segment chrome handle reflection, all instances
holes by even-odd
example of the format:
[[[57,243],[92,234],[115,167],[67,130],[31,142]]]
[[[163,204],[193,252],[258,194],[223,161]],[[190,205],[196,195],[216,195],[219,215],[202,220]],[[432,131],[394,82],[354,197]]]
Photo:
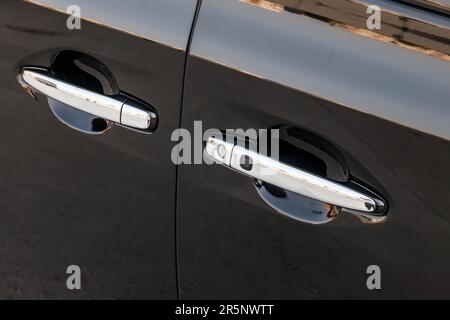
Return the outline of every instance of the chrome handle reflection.
[[[265,182],[288,191],[335,206],[339,207],[356,216],[359,216],[363,222],[374,223],[384,222],[385,218],[376,214],[379,209],[385,207],[385,203],[382,201],[345,185],[332,181],[275,160],[267,156],[259,154],[252,150],[216,137],[209,137],[206,142],[205,151],[206,155],[213,160],[219,163],[251,177],[257,180]]]
[[[30,89],[36,91],[50,98],[82,111],[103,119],[139,130],[149,130],[156,121],[156,114],[153,112],[144,108],[138,103],[121,94],[113,96],[108,96],[91,91],[58,79],[51,75],[46,69],[36,68],[24,68],[20,75],[20,83]]]

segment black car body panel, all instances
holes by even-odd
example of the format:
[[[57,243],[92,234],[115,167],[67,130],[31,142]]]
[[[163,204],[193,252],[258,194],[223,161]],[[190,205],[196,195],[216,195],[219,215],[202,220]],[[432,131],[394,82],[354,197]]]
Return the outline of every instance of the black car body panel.
[[[67,30],[66,25],[67,15],[53,9],[65,8],[62,2],[47,3],[44,7],[20,1],[8,0],[0,3],[1,106],[0,116],[3,122],[0,131],[2,147],[0,163],[1,189],[0,205],[2,217],[0,255],[2,256],[0,290],[0,298],[177,298],[174,229],[175,208],[176,167],[170,160],[170,134],[178,127],[186,47],[187,41],[196,3],[192,1],[191,18],[187,17],[188,25],[172,32],[184,41],[165,41],[164,35],[148,39],[149,34],[131,35],[124,20],[117,20],[118,6],[112,6],[107,10],[98,12],[106,22],[116,20],[117,24],[107,26],[82,20],[81,30]],[[48,67],[53,56],[64,50],[72,50],[89,55],[103,62],[114,76],[120,89],[136,96],[157,108],[161,120],[157,131],[150,136],[115,126],[106,134],[99,136],[79,133],[59,122],[50,111],[45,98],[39,97],[38,104],[23,91],[16,79],[16,68],[24,65],[36,65]],[[73,264],[79,265],[83,272],[83,290],[72,292],[65,287],[66,267]],[[138,2],[127,5],[128,17],[145,16],[143,11],[151,12],[156,8]],[[77,1],[89,13],[88,6],[96,6],[92,1]],[[131,18],[128,23],[137,24]]]
[[[315,1],[277,0],[216,0],[76,1],[81,10],[81,30],[66,28],[68,0],[3,0],[0,4],[0,144],[0,298],[171,299],[202,299],[450,298],[450,192],[450,22],[448,1],[327,0]],[[258,182],[218,164],[174,165],[174,130],[182,127],[194,132],[194,121],[202,121],[203,129],[282,129],[281,158],[308,165],[316,175],[344,183],[353,181],[385,203],[382,224],[364,224],[346,211],[322,225],[300,222],[279,212]],[[158,118],[157,130],[150,135],[115,125],[101,136],[79,132],[57,120],[41,94],[37,103],[21,88],[23,67],[40,68],[105,96],[109,84],[114,98],[120,92],[154,108]],[[82,270],[82,290],[67,290],[67,266],[78,265]],[[379,265],[382,273],[382,290],[367,289],[368,266]],[[366,24],[371,4],[381,8],[381,30],[369,30]],[[326,147],[312,155],[296,147],[312,141]],[[91,71],[75,63],[83,58],[99,68]],[[326,208],[330,204],[314,200]],[[295,203],[288,203],[295,212]]]
[[[403,32],[403,37],[357,32],[365,21],[365,7],[352,1],[324,1],[328,6],[317,6],[315,1],[271,1],[223,1],[203,0],[188,60],[182,126],[192,129],[193,121],[201,119],[205,128],[268,128],[287,126],[307,131],[327,139],[343,153],[351,174],[383,194],[389,204],[386,224],[365,226],[349,215],[322,226],[303,224],[276,213],[259,196],[251,179],[219,166],[181,166],[179,180],[179,262],[182,298],[283,298],[444,298],[450,295],[448,267],[450,263],[448,244],[450,240],[449,209],[450,155],[449,88],[450,80],[448,19],[394,3],[382,13],[391,24],[382,25],[381,32],[396,34]],[[366,285],[366,267],[377,264],[383,272],[382,291],[369,291]],[[409,29],[395,28],[397,21],[402,21]],[[431,34],[421,33],[426,29],[435,31]],[[380,5],[389,2],[369,1]]]

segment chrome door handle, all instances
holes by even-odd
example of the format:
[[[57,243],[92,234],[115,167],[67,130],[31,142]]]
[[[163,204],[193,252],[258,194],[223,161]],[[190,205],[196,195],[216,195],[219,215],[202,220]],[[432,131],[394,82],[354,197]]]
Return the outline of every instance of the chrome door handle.
[[[209,137],[206,142],[205,151],[206,155],[217,162],[253,178],[273,185],[286,190],[332,205],[360,212],[363,217],[367,219],[368,215],[375,213],[380,208],[384,207],[385,203],[368,195],[339,183],[324,178],[278,161],[237,144],[214,137]],[[379,222],[384,219],[378,219],[375,221]]]
[[[134,100],[123,94],[119,94],[115,96],[108,96],[91,91],[58,79],[53,76],[44,68],[38,68],[30,67],[28,68],[23,68],[19,79],[22,84],[48,97],[68,105],[81,111],[88,113],[97,117],[135,129],[142,130],[152,130],[156,125],[157,115],[142,104]]]

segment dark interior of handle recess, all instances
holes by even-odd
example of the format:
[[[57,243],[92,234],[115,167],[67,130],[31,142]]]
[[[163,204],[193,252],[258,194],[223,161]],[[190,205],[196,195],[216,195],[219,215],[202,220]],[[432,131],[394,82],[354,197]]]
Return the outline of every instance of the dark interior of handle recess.
[[[360,191],[364,191],[377,199],[377,197],[374,193],[361,185],[357,185],[351,179],[349,169],[344,156],[333,144],[321,137],[304,129],[293,127],[282,126],[275,128],[279,130],[279,161],[302,170],[345,185],[357,186]],[[254,180],[255,186],[259,194],[266,203],[280,213],[293,219],[312,224],[322,224],[330,222],[336,218],[342,209],[332,204],[326,203],[289,191],[268,183],[258,180]],[[377,214],[383,214],[383,212],[378,212]]]
[[[55,55],[49,70],[50,73],[59,79],[86,89],[100,94],[113,96],[119,94],[118,85],[112,74],[106,66],[97,59],[86,54],[74,51],[64,50]],[[84,112],[65,104],[51,98],[47,98],[50,108],[56,117],[62,122],[72,128],[90,134],[101,134],[111,129],[112,123],[89,113]]]

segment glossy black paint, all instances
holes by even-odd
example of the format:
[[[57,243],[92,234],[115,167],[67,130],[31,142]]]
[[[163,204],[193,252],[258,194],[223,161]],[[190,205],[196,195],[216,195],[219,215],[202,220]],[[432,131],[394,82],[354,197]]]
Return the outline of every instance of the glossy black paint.
[[[343,152],[351,173],[384,194],[390,205],[388,223],[380,225],[364,225],[349,215],[343,215],[326,226],[315,226],[294,221],[278,214],[260,198],[250,179],[219,166],[181,166],[179,181],[179,260],[182,298],[430,298],[445,298],[450,296],[449,280],[450,204],[448,195],[450,150],[448,142],[348,108],[194,57],[188,59],[188,80],[186,84],[182,127],[191,128],[193,121],[202,118],[204,127],[219,128],[269,128],[281,125],[301,127],[328,138]],[[366,268],[374,263],[381,267],[383,276],[381,291],[369,291],[366,286]]]
[[[323,226],[301,223],[280,215],[261,198],[268,195],[256,192],[253,181],[221,166],[184,166],[180,169],[178,211],[180,292],[182,298],[374,298],[446,298],[450,296],[449,280],[450,250],[449,182],[450,145],[447,138],[450,128],[445,120],[446,105],[449,41],[448,21],[442,16],[390,1],[328,1],[252,0],[215,2],[204,0],[188,60],[182,126],[190,129],[194,120],[202,119],[204,128],[269,128],[287,126],[302,129],[327,139],[342,153],[351,176],[380,193],[389,204],[387,223],[378,225],[363,225],[348,213]],[[365,25],[367,4],[379,4],[382,9],[382,29],[368,32]],[[375,264],[382,269],[382,290],[368,291],[366,268]],[[431,71],[439,64],[439,71]]]
[[[405,127],[385,118],[361,112],[333,101],[289,86],[291,79],[275,79],[230,66],[192,56],[188,57],[181,127],[192,129],[193,120],[203,120],[203,128],[271,128],[281,126],[297,128],[327,139],[342,154],[345,164],[333,178],[345,181],[348,174],[381,193],[389,204],[389,220],[384,225],[363,225],[350,215],[343,215],[329,224],[320,227],[295,221],[279,214],[262,199],[267,186],[259,185],[259,194],[252,180],[220,166],[197,165],[181,166],[176,182],[176,168],[171,162],[171,133],[179,124],[185,57],[183,39],[169,39],[170,45],[161,45],[147,39],[155,33],[144,22],[134,35],[136,23],[132,13],[122,20],[123,32],[84,21],[82,31],[70,31],[65,28],[67,16],[27,3],[5,0],[0,5],[0,119],[0,178],[0,298],[177,298],[177,270],[180,298],[448,298],[450,294],[450,242],[449,183],[450,143],[422,131],[447,136],[446,127],[433,128],[433,120],[416,122],[416,126]],[[83,135],[61,124],[50,111],[44,98],[36,103],[22,91],[15,78],[19,67],[30,64],[49,67],[54,54],[67,49],[91,55],[106,65],[114,76],[120,89],[144,100],[157,108],[161,121],[154,135],[143,135],[116,126],[102,136]],[[324,1],[328,6],[317,6],[317,1],[273,1],[243,0],[263,8],[269,3],[282,6],[268,9],[309,17],[356,35],[410,50],[444,61],[449,59],[449,30],[430,20],[405,16],[385,11],[391,21],[381,34],[362,33],[364,6],[351,1]],[[70,291],[65,287],[66,267],[76,263],[83,269],[83,291]],[[382,267],[382,291],[368,291],[366,285],[366,267],[374,263]],[[99,10],[89,18],[108,24],[114,15],[99,17]],[[265,44],[261,47],[266,51],[288,44],[276,42],[273,46]],[[340,16],[344,11],[348,4],[352,14]],[[329,207],[315,203],[324,213]],[[434,82],[436,93],[443,87]],[[177,234],[178,270],[175,251]],[[416,82],[426,87],[426,80]]]
[[[393,1],[379,0],[364,0],[360,1],[346,0],[323,0],[319,1],[311,0],[300,1],[284,0],[257,1],[249,0],[242,0],[246,2],[264,7],[264,3],[269,3],[277,10],[289,12],[298,15],[304,15],[323,22],[335,27],[381,41],[407,47],[410,49],[441,58],[449,60],[450,48],[449,44],[450,38],[450,30],[442,25],[438,20],[448,18],[450,5],[443,3],[437,12],[425,12],[421,10],[413,10],[406,5],[401,5]],[[382,17],[380,29],[368,30],[367,25],[367,7],[371,5],[377,5],[381,10]],[[437,10],[440,3],[426,0],[410,0],[409,4],[423,5],[423,7],[430,8],[434,5]],[[442,11],[442,17],[435,15]]]
[[[170,160],[170,134],[178,125],[185,52],[82,20],[82,29],[71,31],[66,28],[67,15],[19,1],[7,0],[0,3],[0,117],[2,121],[0,128],[0,256],[0,298],[176,298],[175,239],[174,221],[175,207],[175,167]],[[45,98],[36,102],[22,90],[16,79],[16,64],[25,63],[49,67],[50,56],[63,49],[70,49],[91,55],[106,65],[114,76],[120,89],[141,98],[157,107],[161,121],[158,129],[153,135],[145,135],[116,126],[102,136],[82,134],[60,123],[51,112]],[[66,287],[66,267],[73,263],[82,268],[82,291],[69,291]]]

